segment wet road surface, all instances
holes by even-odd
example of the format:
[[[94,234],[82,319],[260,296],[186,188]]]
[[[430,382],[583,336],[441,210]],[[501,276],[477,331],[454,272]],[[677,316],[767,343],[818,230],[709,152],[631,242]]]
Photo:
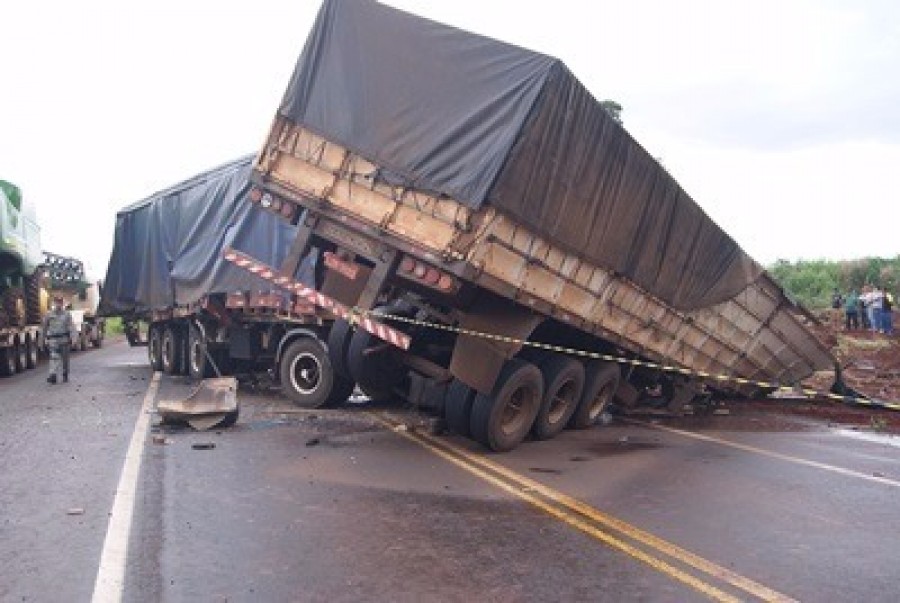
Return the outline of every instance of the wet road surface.
[[[334,411],[298,411],[273,391],[241,391],[241,418],[234,428],[209,433],[155,426],[143,447],[125,573],[124,601],[444,601],[631,600],[664,601],[792,599],[814,601],[896,601],[896,569],[900,551],[900,447],[892,439],[861,440],[822,424],[790,417],[726,417],[626,422],[526,444],[506,455],[486,455],[476,444],[454,436],[431,436],[415,416],[396,408],[351,407]],[[117,345],[73,357],[73,384],[51,387],[34,371],[0,382],[0,448],[5,464],[0,480],[2,601],[91,600],[108,521],[129,440],[151,378],[143,351]],[[192,386],[184,379],[163,377],[155,399],[185,397]]]

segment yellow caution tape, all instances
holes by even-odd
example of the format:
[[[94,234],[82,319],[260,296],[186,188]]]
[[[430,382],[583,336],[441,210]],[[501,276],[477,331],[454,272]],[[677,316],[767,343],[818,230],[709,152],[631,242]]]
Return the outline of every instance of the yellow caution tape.
[[[528,341],[501,335],[483,332],[395,315],[385,314],[354,308],[353,312],[363,315],[372,314],[380,318],[494,341],[531,347],[585,358],[601,360],[627,365],[653,369],[723,382],[732,382],[743,385],[752,385],[782,392],[799,393],[809,398],[824,399],[837,402],[857,404],[900,411],[900,402],[877,401],[857,396],[838,394],[811,389],[783,385],[779,383],[754,380],[735,376],[709,373],[672,365],[665,365],[653,362],[572,348],[539,342]]]

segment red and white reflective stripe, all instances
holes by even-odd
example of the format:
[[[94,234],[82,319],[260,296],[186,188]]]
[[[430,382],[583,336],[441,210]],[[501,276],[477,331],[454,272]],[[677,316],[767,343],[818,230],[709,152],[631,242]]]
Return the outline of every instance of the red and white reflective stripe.
[[[343,304],[321,293],[313,288],[304,285],[285,276],[279,276],[275,270],[243,253],[229,248],[223,252],[224,259],[285,289],[292,291],[299,297],[315,305],[328,310],[338,317],[357,324],[366,331],[385,341],[405,350],[409,348],[411,342],[409,336],[403,332],[385,325],[372,319],[368,316],[361,316]]]

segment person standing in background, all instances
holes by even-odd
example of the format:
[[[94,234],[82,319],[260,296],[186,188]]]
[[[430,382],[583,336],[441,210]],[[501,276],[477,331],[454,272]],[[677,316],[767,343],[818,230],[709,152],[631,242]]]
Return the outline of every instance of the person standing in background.
[[[851,290],[845,298],[844,306],[846,318],[845,329],[847,331],[859,329],[859,297],[856,290]]]
[[[893,335],[893,308],[895,299],[889,290],[885,289],[882,310],[883,332],[889,335]]]
[[[884,297],[884,293],[877,284],[873,288],[870,298],[869,304],[870,310],[870,321],[872,325],[872,331],[877,333],[879,332],[883,332],[882,315],[882,310]]]
[[[870,316],[869,300],[871,296],[871,287],[868,285],[863,285],[859,299],[859,310],[861,325],[862,329],[867,330],[871,329]]]
[[[42,325],[44,335],[50,354],[48,383],[55,384],[61,378],[63,382],[68,382],[69,364],[69,354],[71,342],[71,336],[74,326],[71,315],[64,307],[64,299],[57,295],[53,300],[53,309],[44,317]]]

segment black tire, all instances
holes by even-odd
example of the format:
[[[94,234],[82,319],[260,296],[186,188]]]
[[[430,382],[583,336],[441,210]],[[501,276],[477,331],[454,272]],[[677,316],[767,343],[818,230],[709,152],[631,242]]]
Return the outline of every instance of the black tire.
[[[162,327],[159,325],[152,325],[149,327],[148,340],[148,355],[150,366],[153,371],[160,371],[163,369],[162,360]]]
[[[162,369],[164,373],[171,375],[176,375],[180,374],[182,365],[182,349],[180,333],[173,325],[167,325],[163,331],[161,342],[161,351]]]
[[[25,341],[26,353],[26,369],[33,369],[37,366],[39,358],[37,341],[33,340],[30,336],[27,336]]]
[[[282,357],[279,366],[279,376],[284,394],[300,407],[313,409],[324,407],[329,401],[334,389],[334,372],[326,349],[320,342],[312,338],[304,337],[289,344]]]
[[[6,326],[15,327],[25,327],[27,316],[24,291],[22,287],[17,286],[8,288],[2,295],[2,305],[6,319]]]
[[[27,349],[24,341],[17,341],[14,343],[15,365],[15,370],[17,373],[22,372],[27,369]]]
[[[587,363],[585,371],[586,377],[583,392],[575,412],[570,419],[568,427],[575,429],[582,429],[587,428],[595,424],[601,415],[609,406],[618,388],[621,377],[621,373],[618,364],[595,360]]]
[[[326,407],[336,407],[346,403],[355,390],[356,384],[351,380],[335,373],[332,391],[324,405]]]
[[[550,353],[542,358],[539,365],[545,384],[545,390],[541,405],[533,424],[531,432],[536,439],[545,440],[556,436],[563,430],[576,410],[582,395],[585,378],[584,365],[574,358]]]
[[[335,320],[329,331],[327,343],[328,347],[329,355],[335,373],[349,380],[352,379],[347,362],[347,356],[352,338],[354,333],[349,323],[345,320]]]
[[[96,338],[92,339],[91,340],[91,346],[98,349],[102,347],[103,336],[101,332],[98,331],[98,334]]]
[[[25,303],[26,317],[28,324],[37,324],[41,322],[41,307],[40,292],[42,277],[43,277],[42,270],[38,270],[32,275],[25,277],[24,282]]]
[[[212,365],[207,354],[209,354],[207,342],[204,339],[199,329],[192,324],[189,329],[187,355],[188,371],[190,376],[195,379],[202,379],[209,378],[215,375],[215,370]]]
[[[78,346],[80,351],[86,351],[88,347],[88,337],[86,331],[82,330],[79,336]]]
[[[15,351],[11,346],[6,348],[0,349],[0,376],[7,377],[14,375],[16,371]]]
[[[379,352],[369,353],[370,348],[383,346],[385,342],[362,329],[357,329],[351,340],[347,356],[347,362],[351,378],[373,401],[385,401],[391,399],[393,390],[402,381],[404,374],[403,367],[397,363],[393,356],[393,351],[388,346]]]
[[[461,381],[454,379],[449,386],[446,395],[444,412],[448,431],[466,437],[471,436],[471,429],[470,425],[472,408],[477,392]]]
[[[515,358],[505,362],[490,397],[481,393],[477,394],[473,403],[470,421],[470,427],[472,438],[495,452],[503,452],[511,450],[520,444],[528,433],[540,407],[543,394],[543,377],[537,366]]]

